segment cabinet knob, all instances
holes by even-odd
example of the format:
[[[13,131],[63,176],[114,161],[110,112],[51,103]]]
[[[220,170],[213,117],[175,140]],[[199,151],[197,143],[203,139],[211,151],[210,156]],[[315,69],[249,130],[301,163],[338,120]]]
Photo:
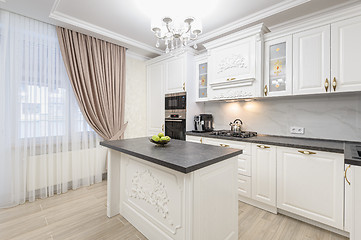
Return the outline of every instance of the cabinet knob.
[[[182,86],[184,92],[185,90],[185,83],[183,83],[183,88]]]
[[[203,143],[203,141],[201,137],[200,139],[200,143]]]
[[[164,124],[162,124],[162,132],[164,132]]]
[[[326,78],[324,86],[325,87],[325,91],[328,92],[329,82],[328,78]]]
[[[267,96],[268,94],[268,89],[267,85],[265,85],[264,90],[264,95]]]
[[[337,83],[336,78],[335,76],[332,83],[333,89],[335,91],[336,91]]]
[[[347,173],[348,169],[352,166],[350,165],[346,168],[345,173],[345,179],[348,184],[351,185],[351,184],[347,177]]]

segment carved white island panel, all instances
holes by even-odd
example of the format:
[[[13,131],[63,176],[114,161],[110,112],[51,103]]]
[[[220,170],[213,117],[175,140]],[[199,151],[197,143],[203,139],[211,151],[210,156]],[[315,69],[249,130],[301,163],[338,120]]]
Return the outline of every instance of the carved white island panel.
[[[205,240],[238,239],[238,214],[237,191],[237,156],[186,174],[113,150],[109,150],[108,159],[108,218],[120,213],[125,218],[149,239],[170,239]]]

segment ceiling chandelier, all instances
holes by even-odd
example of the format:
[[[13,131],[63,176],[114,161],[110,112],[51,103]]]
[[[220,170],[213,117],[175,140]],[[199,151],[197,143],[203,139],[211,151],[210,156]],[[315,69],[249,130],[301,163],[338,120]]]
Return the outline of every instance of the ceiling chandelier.
[[[198,37],[202,32],[202,25],[200,21],[195,19],[194,17],[178,18],[165,17],[158,21],[152,21],[151,29],[154,33],[157,39],[156,46],[158,49],[160,46],[160,41],[164,41],[165,47],[165,53],[169,53],[178,48],[185,47],[194,40],[198,38]],[[192,46],[197,50],[197,43]]]

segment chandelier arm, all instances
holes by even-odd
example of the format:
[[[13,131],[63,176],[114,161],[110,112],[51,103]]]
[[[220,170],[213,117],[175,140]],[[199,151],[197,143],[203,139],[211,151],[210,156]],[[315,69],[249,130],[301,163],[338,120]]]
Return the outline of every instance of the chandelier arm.
[[[171,33],[170,27],[169,29],[169,25],[170,24],[166,23],[166,27],[169,33],[170,31]]]
[[[188,28],[186,32],[184,33],[188,33],[191,29],[191,24],[188,23]]]

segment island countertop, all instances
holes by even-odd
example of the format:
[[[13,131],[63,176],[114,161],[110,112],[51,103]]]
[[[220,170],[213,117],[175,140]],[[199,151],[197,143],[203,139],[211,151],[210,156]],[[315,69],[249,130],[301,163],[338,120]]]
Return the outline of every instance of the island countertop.
[[[149,141],[149,137],[141,137],[143,138],[126,139],[122,140],[104,141],[99,144],[103,146],[150,162],[175,170],[184,173],[189,173],[235,156],[242,154],[243,151],[239,149],[226,148],[196,143],[189,142],[173,139],[164,147],[157,146]]]

